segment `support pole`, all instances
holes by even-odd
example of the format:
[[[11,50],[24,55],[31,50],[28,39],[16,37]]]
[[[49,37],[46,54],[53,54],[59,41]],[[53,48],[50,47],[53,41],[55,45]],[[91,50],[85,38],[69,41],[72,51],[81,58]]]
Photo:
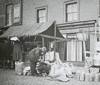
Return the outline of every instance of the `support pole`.
[[[56,37],[56,21],[54,21],[54,37]],[[56,50],[56,40],[54,40],[54,53]]]
[[[44,37],[42,37],[42,46],[44,47],[45,46],[44,41]]]
[[[83,44],[84,56],[86,60],[86,45],[85,40],[86,36],[83,34],[85,33],[81,34],[83,35]]]
[[[56,37],[56,21],[54,21],[54,37]]]
[[[95,44],[94,55],[96,54],[96,49],[97,37],[97,23],[95,23]]]

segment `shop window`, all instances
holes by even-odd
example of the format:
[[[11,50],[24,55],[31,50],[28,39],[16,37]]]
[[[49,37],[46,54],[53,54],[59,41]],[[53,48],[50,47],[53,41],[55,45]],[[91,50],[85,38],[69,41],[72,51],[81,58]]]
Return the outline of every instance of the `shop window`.
[[[6,7],[6,25],[10,25],[9,26],[13,25],[17,25],[22,24],[22,1],[20,0],[20,2],[15,4],[8,4]]]
[[[71,3],[65,4],[65,16],[66,20],[64,21],[68,22],[77,21],[79,16],[78,17],[79,13],[78,10],[78,6],[77,2],[73,2],[75,3]]]
[[[47,20],[47,9],[45,8],[39,8],[41,9],[37,9],[37,23],[40,23],[48,21]]]
[[[83,49],[82,45],[82,41],[78,40],[76,34],[71,34],[66,37],[71,40],[67,41],[66,46],[67,44],[66,54],[67,52],[66,59],[68,61],[77,61],[82,62],[83,60],[83,54],[82,56],[83,50],[81,49]]]

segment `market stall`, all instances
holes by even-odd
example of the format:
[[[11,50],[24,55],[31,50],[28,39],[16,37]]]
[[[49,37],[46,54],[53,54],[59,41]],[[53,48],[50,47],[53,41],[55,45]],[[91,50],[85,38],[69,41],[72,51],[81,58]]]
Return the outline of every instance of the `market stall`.
[[[48,46],[51,41],[58,40],[62,40],[64,39],[60,32],[59,31],[56,27],[56,23],[55,21],[53,22],[39,23],[30,24],[26,25],[12,26],[1,35],[0,38],[6,38],[10,39],[14,37],[17,37],[20,41],[22,46],[21,46],[23,51],[22,51],[23,53],[24,59],[27,53],[28,52],[33,48],[35,47],[37,43],[42,43],[42,47],[43,46],[49,47]]]

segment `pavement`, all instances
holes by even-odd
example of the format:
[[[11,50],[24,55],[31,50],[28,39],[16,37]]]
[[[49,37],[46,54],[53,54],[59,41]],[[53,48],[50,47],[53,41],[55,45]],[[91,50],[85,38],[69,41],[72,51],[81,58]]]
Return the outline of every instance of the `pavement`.
[[[52,80],[47,77],[40,77],[26,76],[20,76],[15,74],[14,70],[4,69],[0,69],[0,85],[100,85],[100,82],[92,82],[84,81],[80,81],[74,78],[70,79],[71,80],[67,82],[63,82]]]

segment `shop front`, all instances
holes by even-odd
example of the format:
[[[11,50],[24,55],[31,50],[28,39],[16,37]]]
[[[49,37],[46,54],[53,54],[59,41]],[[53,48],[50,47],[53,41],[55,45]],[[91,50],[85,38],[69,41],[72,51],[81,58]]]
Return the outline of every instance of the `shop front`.
[[[72,62],[78,65],[82,65],[80,64],[84,65],[84,64],[86,57],[91,57],[94,55],[90,54],[91,51],[91,54],[94,50],[94,46],[95,40],[96,39],[94,35],[95,31],[95,20],[90,20],[92,21],[85,21],[70,23],[59,24],[57,27],[59,28],[61,33],[63,34],[66,39],[67,40],[63,42],[65,42],[65,48],[66,46],[64,53],[65,51],[64,55],[65,53],[64,59],[65,61]]]

